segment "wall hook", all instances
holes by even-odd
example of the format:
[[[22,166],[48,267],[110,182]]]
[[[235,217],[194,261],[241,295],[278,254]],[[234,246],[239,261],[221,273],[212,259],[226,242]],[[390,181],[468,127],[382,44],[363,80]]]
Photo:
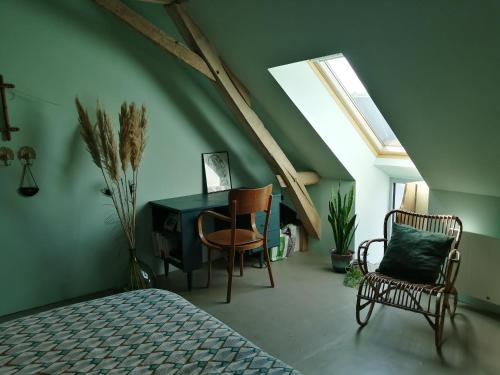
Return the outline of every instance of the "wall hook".
[[[0,147],[0,165],[7,166],[11,165],[12,161],[14,158],[14,153],[10,148],[6,147]]]
[[[19,194],[23,196],[29,197],[33,196],[39,192],[39,189],[31,169],[31,166],[36,158],[36,153],[34,149],[28,146],[24,146],[19,149],[18,154],[18,159],[22,162],[23,166],[23,170],[22,175],[20,186],[18,189]],[[29,180],[31,176],[31,183]]]

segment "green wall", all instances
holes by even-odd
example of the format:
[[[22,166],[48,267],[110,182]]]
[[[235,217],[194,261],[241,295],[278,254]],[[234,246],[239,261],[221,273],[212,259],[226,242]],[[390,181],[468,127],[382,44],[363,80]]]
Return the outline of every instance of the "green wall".
[[[149,110],[150,125],[149,138],[140,176],[139,197],[139,254],[150,263],[154,262],[150,254],[150,213],[146,203],[150,200],[202,192],[201,153],[220,150],[229,150],[234,186],[262,184],[273,181],[273,175],[254,147],[235,124],[231,115],[210,82],[168,55],[89,1],[0,1],[0,72],[8,81],[16,84],[14,95],[10,94],[8,102],[12,124],[21,128],[11,142],[0,142],[0,146],[7,146],[16,150],[25,144],[35,148],[38,156],[33,168],[40,190],[39,194],[31,198],[20,197],[16,191],[20,181],[21,167],[17,160],[9,167],[0,167],[0,315],[122,285],[127,267],[127,249],[109,201],[98,192],[103,186],[102,178],[85,150],[78,134],[74,98],[78,94],[83,103],[94,110],[97,98],[112,114],[116,125],[119,106],[123,100],[145,103]]]
[[[453,214],[461,218],[464,225],[464,231],[491,237],[500,238],[500,198],[498,197],[470,194],[436,190],[432,189],[429,194],[429,209],[431,213],[440,214]]]

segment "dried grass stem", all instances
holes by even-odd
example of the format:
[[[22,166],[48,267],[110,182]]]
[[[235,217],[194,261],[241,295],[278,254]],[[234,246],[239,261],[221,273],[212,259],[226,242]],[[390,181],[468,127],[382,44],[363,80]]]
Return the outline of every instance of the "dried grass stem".
[[[125,101],[121,107],[119,114],[119,123],[118,142],[116,142],[114,129],[110,118],[106,111],[102,109],[98,102],[96,112],[96,122],[94,126],[91,122],[87,111],[82,105],[78,98],[75,99],[80,127],[80,132],[93,161],[101,171],[107,188],[111,193],[111,198],[125,235],[129,244],[130,249],[135,249],[136,243],[136,218],[137,196],[138,172],[145,146],[146,140],[147,122],[146,109],[143,105],[138,111],[135,102],[128,105]]]

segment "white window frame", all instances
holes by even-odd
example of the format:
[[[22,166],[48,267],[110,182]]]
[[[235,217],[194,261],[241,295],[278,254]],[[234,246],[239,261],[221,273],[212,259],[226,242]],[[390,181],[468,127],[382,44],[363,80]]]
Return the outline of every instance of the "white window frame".
[[[386,146],[380,141],[364,117],[353,102],[351,98],[337,78],[326,65],[326,61],[335,57],[343,56],[341,53],[327,57],[308,61],[309,65],[326,87],[334,99],[339,105],[350,120],[353,125],[360,134],[367,144],[372,152],[378,157],[392,157],[409,158],[403,147],[395,146]]]

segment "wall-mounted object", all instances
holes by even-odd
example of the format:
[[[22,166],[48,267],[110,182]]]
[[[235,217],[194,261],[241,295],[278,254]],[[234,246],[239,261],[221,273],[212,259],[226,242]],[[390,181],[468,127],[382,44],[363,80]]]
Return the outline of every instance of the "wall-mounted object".
[[[100,188],[101,193],[105,196],[110,197],[112,197],[112,193],[110,189],[106,187],[101,189]]]
[[[221,152],[207,153],[202,154],[203,163],[204,179],[206,184],[205,188],[207,193],[231,190],[232,186],[230,171],[228,154],[225,150]]]
[[[7,104],[5,93],[5,88],[13,88],[16,86],[13,84],[5,83],[1,74],[0,77],[0,91],[2,110],[3,119],[1,124],[0,122],[0,133],[2,133],[2,139],[7,141],[11,140],[11,132],[15,131],[19,131],[19,128],[15,127],[11,127],[9,122]]]
[[[31,165],[36,158],[36,153],[34,149],[28,146],[25,146],[20,148],[18,152],[18,159],[22,162],[23,166],[23,170],[22,175],[20,186],[18,189],[19,194],[26,197],[31,197],[38,193],[39,189],[31,169]]]
[[[0,165],[3,166],[9,166],[14,158],[14,153],[10,148],[6,147],[0,147]]]

